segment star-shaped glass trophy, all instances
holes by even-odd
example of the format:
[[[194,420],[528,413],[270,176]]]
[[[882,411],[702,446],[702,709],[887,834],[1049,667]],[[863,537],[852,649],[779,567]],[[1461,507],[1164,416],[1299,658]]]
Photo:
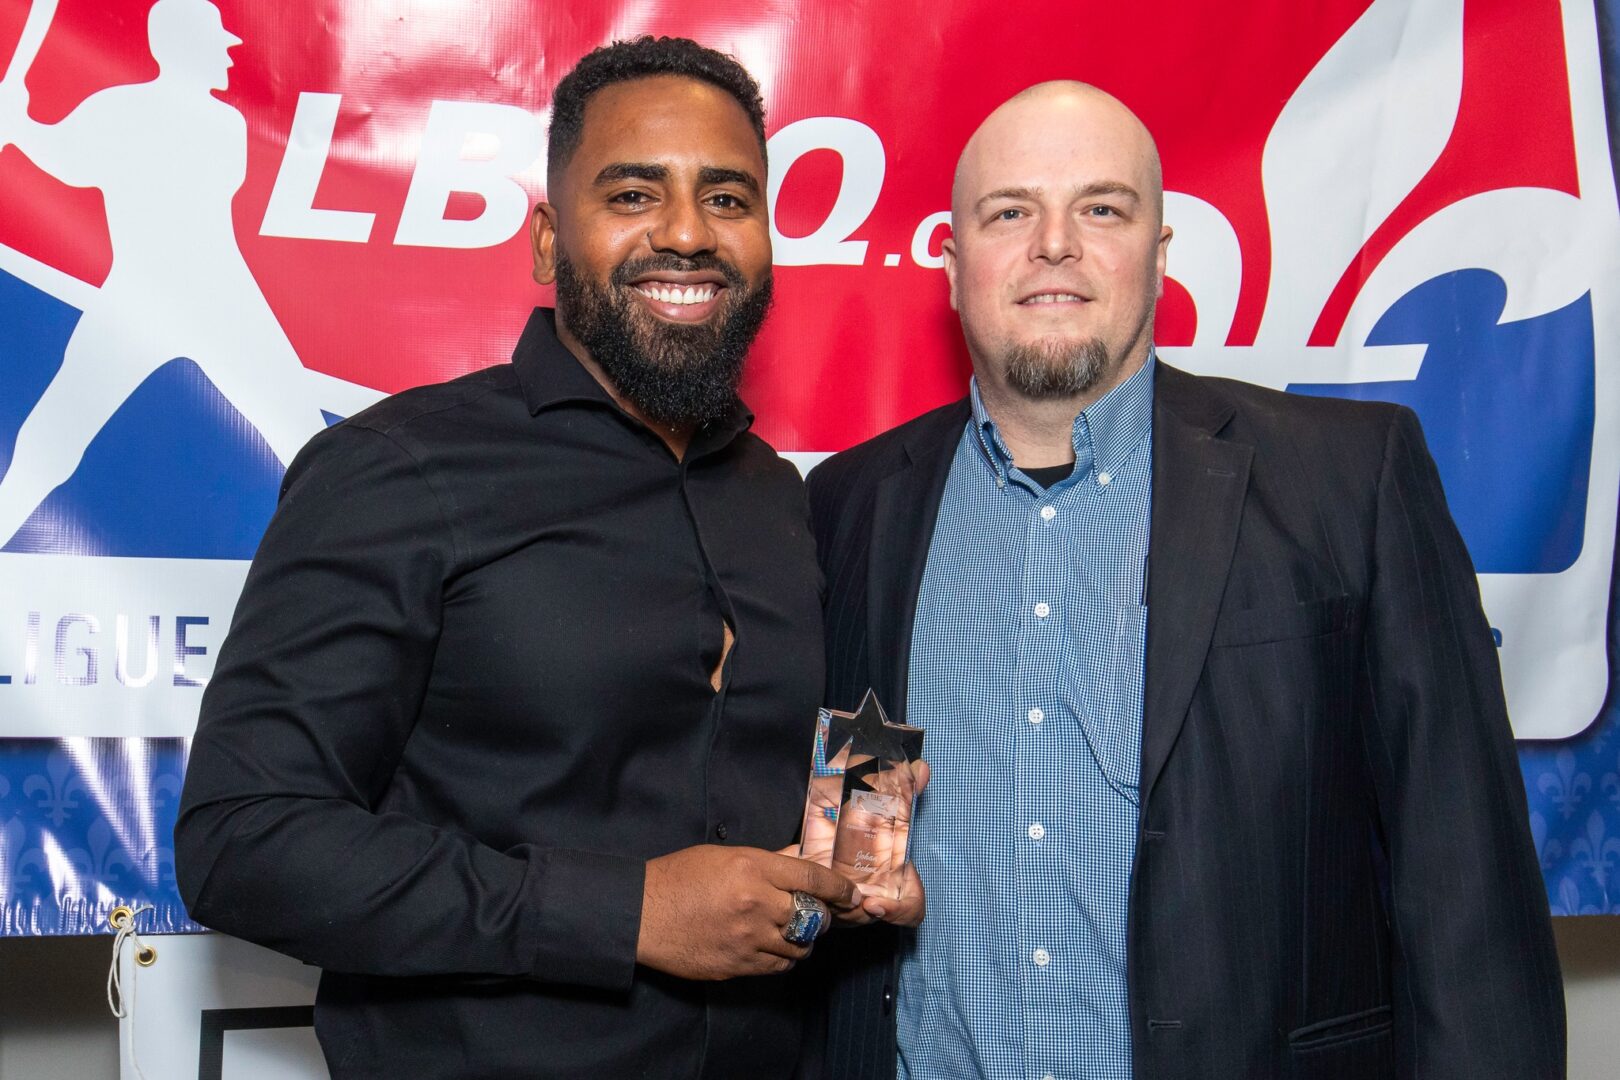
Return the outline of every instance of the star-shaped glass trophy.
[[[863,892],[876,895],[898,895],[901,871],[905,864],[916,785],[913,765],[922,758],[923,728],[889,722],[874,694],[869,689],[856,713],[820,709],[815,735],[799,856],[835,869],[856,882]]]

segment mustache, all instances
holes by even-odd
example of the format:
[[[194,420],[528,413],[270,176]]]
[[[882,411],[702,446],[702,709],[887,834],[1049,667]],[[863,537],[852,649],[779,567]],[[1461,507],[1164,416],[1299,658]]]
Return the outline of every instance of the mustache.
[[[627,286],[634,280],[649,273],[664,272],[699,272],[710,271],[718,273],[724,278],[728,287],[741,290],[749,284],[740,271],[732,264],[710,253],[702,253],[688,257],[669,255],[653,255],[630,260],[617,266],[610,275],[610,283],[616,286]]]

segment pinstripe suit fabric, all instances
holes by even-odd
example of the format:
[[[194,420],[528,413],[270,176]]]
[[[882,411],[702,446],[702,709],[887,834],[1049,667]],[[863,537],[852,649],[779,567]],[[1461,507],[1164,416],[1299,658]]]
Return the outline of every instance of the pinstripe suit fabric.
[[[1402,407],[1299,397],[1180,372],[1160,362],[1155,387],[1146,681],[1137,854],[1132,876],[1127,952],[1135,1075],[1142,1080],[1478,1080],[1534,1080],[1565,1075],[1562,989],[1494,652],[1468,555],[1453,524],[1415,417]],[[969,412],[962,401],[828,460],[811,475],[810,495],[827,591],[828,704],[847,709],[872,685],[897,720],[905,717],[912,616],[948,466]],[[894,1076],[895,930],[881,928],[831,935],[816,964],[831,981],[823,1074],[832,1080]]]

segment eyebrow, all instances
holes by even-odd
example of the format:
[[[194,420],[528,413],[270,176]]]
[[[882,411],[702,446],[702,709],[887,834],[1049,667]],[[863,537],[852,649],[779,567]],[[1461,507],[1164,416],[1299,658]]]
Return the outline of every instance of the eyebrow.
[[[639,162],[617,162],[606,166],[595,176],[594,185],[599,186],[611,184],[626,180],[642,180],[654,182],[662,182],[670,180],[670,170],[662,164]],[[699,184],[710,185],[731,183],[740,184],[756,195],[760,192],[759,182],[750,172],[737,169],[713,166],[704,166],[699,171]]]
[[[1096,181],[1076,188],[1071,195],[1075,199],[1107,195],[1121,195],[1140,202],[1141,196],[1132,186],[1119,181]],[[988,203],[1003,200],[1035,200],[1045,193],[1045,188],[1038,187],[1009,187],[997,189],[981,197],[974,205],[980,210]]]
[[[760,189],[757,179],[750,173],[744,170],[723,167],[705,166],[699,170],[699,182],[705,185],[712,185],[732,183],[742,185],[758,196]]]
[[[651,181],[663,181],[668,179],[669,171],[665,166],[651,163],[625,162],[617,162],[605,166],[596,176],[593,183],[598,186],[614,183],[628,179],[637,179]]]

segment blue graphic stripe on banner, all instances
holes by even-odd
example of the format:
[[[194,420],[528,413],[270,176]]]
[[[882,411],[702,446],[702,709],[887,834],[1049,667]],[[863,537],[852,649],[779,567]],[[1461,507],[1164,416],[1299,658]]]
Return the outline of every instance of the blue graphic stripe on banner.
[[[1620,914],[1620,705],[1612,700],[1596,724],[1575,739],[1536,744],[1521,744],[1520,758],[1530,804],[1531,829],[1554,915]]]
[[[186,742],[180,739],[65,738],[0,740],[0,936],[88,934],[107,931],[106,916],[118,904],[153,907],[137,924],[143,932],[171,933],[201,930],[187,916],[176,887],[172,838],[186,756]]]

